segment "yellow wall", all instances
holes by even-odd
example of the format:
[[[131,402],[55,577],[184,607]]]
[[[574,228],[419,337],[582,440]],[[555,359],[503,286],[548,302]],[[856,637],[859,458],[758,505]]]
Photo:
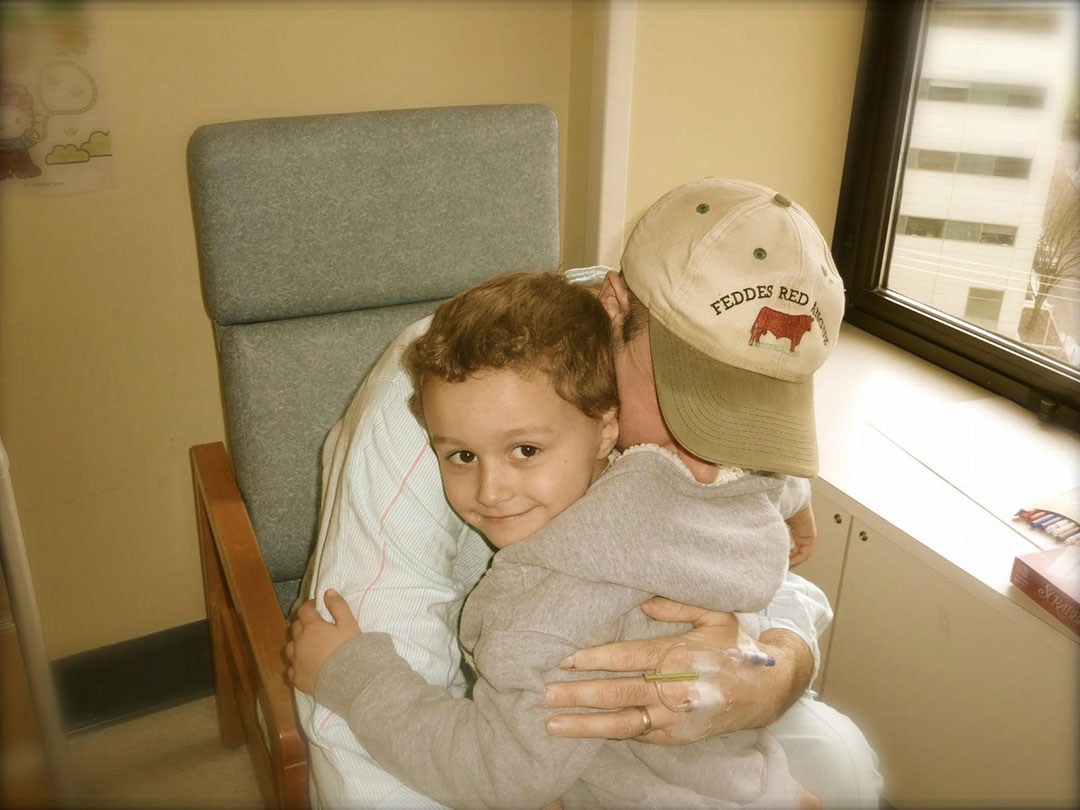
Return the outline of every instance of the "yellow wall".
[[[554,108],[560,123],[564,264],[579,264],[583,254],[593,24],[591,0],[415,0],[307,3],[228,1],[213,3],[89,3],[104,45],[103,99],[108,108],[118,179],[114,190],[50,197],[5,197],[0,214],[0,429],[12,460],[12,472],[51,655],[59,657],[204,617],[187,454],[189,445],[224,437],[212,333],[200,298],[184,161],[186,139],[199,124],[248,118],[452,104],[542,102]],[[863,12],[863,3],[746,3],[646,0],[639,3],[627,199],[628,227],[667,187],[705,174],[732,174],[772,184],[807,206],[828,233],[834,219]]]
[[[807,208],[827,237],[831,238],[840,184],[865,6],[862,1],[708,2],[704,0],[638,0],[626,215],[626,234],[654,200],[674,185],[704,176],[733,176],[759,182],[777,189]]]
[[[541,102],[554,109],[560,122],[564,209],[581,213],[585,140],[570,124],[571,68],[589,65],[590,53],[571,54],[573,12],[569,2],[506,0],[459,2],[366,2],[93,3],[89,5],[104,47],[102,99],[108,108],[118,179],[115,190],[51,197],[4,197],[0,289],[0,431],[12,460],[12,474],[51,656],[61,656],[200,619],[204,614],[187,453],[189,445],[224,437],[211,328],[201,302],[185,169],[186,139],[199,124],[248,118],[455,104]],[[564,259],[576,263],[581,250],[581,227],[564,224]],[[588,95],[576,91],[573,103],[588,106]]]

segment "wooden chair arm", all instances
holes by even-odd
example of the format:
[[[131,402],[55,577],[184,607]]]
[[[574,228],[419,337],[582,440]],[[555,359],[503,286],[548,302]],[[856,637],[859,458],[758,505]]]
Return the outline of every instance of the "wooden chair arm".
[[[265,722],[269,745],[284,762],[298,762],[306,759],[304,740],[297,726],[292,689],[284,677],[283,649],[287,639],[288,631],[233,472],[232,464],[222,442],[192,446],[190,453],[194,480],[205,510],[224,573],[228,591],[242,631],[247,639],[254,659],[256,686]]]

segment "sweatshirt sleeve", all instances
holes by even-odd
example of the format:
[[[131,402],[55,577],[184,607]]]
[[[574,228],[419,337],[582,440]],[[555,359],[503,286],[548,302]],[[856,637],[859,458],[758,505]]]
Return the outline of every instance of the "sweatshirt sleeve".
[[[545,681],[566,678],[566,673],[535,662],[560,660],[574,648],[566,642],[538,633],[496,632],[476,653],[478,664],[482,656],[489,659],[479,667],[488,677],[477,682],[472,699],[456,698],[417,675],[395,652],[389,635],[369,632],[343,645],[327,660],[316,681],[315,699],[345,718],[361,743],[384,768],[415,789],[448,806],[460,808],[539,808],[560,797],[586,768],[603,741],[553,738],[546,734],[545,723],[552,710],[537,708]]]
[[[757,614],[760,631],[771,629],[785,629],[798,635],[805,641],[812,653],[814,664],[811,682],[816,677],[820,662],[818,638],[826,629],[833,616],[833,612],[823,592],[810,582],[795,574],[788,572],[779,588],[766,608]],[[778,511],[786,520],[810,505],[811,491],[809,480],[801,477],[782,476],[783,486],[778,503]]]
[[[785,520],[791,517],[810,505],[811,491],[809,480],[805,478],[790,476],[781,476],[784,483],[778,505],[778,509]]]
[[[757,614],[760,633],[772,629],[783,629],[794,633],[803,639],[811,650],[814,663],[811,682],[816,678],[820,663],[820,653],[818,638],[825,630],[833,617],[833,612],[824,594],[818,587],[796,574],[788,572],[768,606]]]

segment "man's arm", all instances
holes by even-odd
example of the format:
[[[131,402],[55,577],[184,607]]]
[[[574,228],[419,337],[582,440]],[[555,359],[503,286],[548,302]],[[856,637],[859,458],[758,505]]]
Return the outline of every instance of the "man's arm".
[[[817,640],[833,616],[824,593],[801,577],[788,573],[769,605],[757,617],[761,632],[756,646],[776,659],[775,667],[755,667],[747,673],[726,710],[705,723],[695,722],[695,739],[736,730],[764,726],[774,721],[805,692],[816,673],[819,659]],[[594,708],[605,712],[555,715],[548,720],[548,732],[551,736],[629,738],[662,744],[681,744],[689,741],[678,734],[681,718],[661,703],[654,686],[638,676],[548,683],[543,705],[552,708]],[[657,621],[688,622],[695,626],[686,633],[653,640],[616,642],[579,651],[562,663],[566,668],[577,671],[641,672],[653,670],[663,651],[682,640],[722,649],[746,643],[734,615],[718,613],[656,597],[642,604],[642,610]],[[812,548],[816,535],[807,482],[789,478],[786,484],[784,512],[795,512],[787,521],[800,546]],[[652,725],[646,734],[641,706],[646,708]],[[696,732],[704,725],[704,734]]]
[[[680,717],[660,702],[654,685],[640,676],[548,683],[542,706],[550,708],[583,707],[616,711],[597,713],[553,715],[546,723],[549,735],[561,737],[602,737],[620,739],[636,738],[658,744],[681,744],[689,741],[675,734]],[[754,667],[736,692],[728,709],[710,720],[705,733],[697,738],[770,724],[807,689],[813,669],[813,658],[809,647],[799,635],[786,629],[770,629],[763,633],[756,646],[776,659],[775,667]],[[673,622],[691,622],[695,628],[683,634],[653,640],[617,642],[577,651],[562,664],[571,671],[652,671],[663,652],[673,644],[686,641],[722,649],[741,645],[746,639],[733,615],[717,613],[655,597],[642,605],[642,610],[655,620]],[[653,728],[646,733],[640,707],[646,706]]]

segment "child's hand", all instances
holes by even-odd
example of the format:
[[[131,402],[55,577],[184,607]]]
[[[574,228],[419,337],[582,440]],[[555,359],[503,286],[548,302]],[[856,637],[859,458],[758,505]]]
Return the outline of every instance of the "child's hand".
[[[285,655],[288,663],[287,674],[290,681],[298,689],[308,694],[313,694],[317,676],[324,663],[337,648],[349,640],[361,634],[360,628],[347,603],[336,591],[329,590],[324,593],[324,602],[335,623],[324,621],[316,609],[314,600],[307,601],[297,610],[297,617],[290,629],[291,640],[285,645]]]
[[[805,561],[811,555],[817,536],[816,525],[811,505],[806,507],[787,520],[793,544],[789,559],[789,567],[793,567]]]

